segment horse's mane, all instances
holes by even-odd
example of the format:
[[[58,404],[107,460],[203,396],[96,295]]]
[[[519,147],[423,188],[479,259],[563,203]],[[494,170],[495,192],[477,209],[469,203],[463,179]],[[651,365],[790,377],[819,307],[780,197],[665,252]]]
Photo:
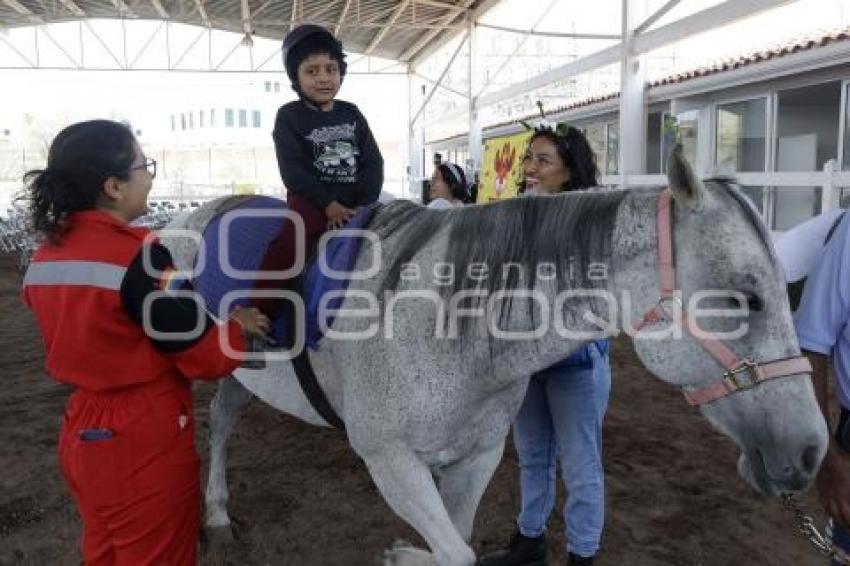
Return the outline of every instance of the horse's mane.
[[[555,265],[562,283],[570,278],[570,287],[598,286],[599,282],[586,277],[590,263],[603,263],[610,269],[609,261],[612,255],[612,238],[618,207],[627,193],[620,191],[583,191],[568,193],[553,197],[529,197],[478,206],[447,210],[428,209],[409,202],[394,202],[383,209],[369,227],[382,239],[394,236],[390,266],[381,285],[381,291],[396,288],[405,265],[442,230],[448,229],[448,245],[444,261],[454,266],[456,276],[453,285],[445,288],[446,292],[478,288],[481,282],[469,276],[469,265],[486,264],[489,274],[485,284],[488,292],[534,287],[538,265],[546,263]]]
[[[710,178],[703,181],[703,183],[712,183],[721,187],[743,210],[747,219],[756,231],[765,249],[770,255],[774,255],[772,240],[768,233],[764,220],[752,202],[739,188],[736,180],[732,177],[722,175],[718,175]]]

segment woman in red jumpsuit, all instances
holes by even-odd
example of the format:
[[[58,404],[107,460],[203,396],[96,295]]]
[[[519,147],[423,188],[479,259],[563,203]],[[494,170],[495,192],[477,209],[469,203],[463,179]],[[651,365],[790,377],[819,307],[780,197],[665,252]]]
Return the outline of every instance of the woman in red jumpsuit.
[[[84,523],[82,554],[89,565],[193,565],[197,560],[200,501],[199,458],[195,450],[191,379],[213,379],[230,374],[241,362],[222,353],[225,340],[238,352],[244,351],[243,332],[265,334],[269,320],[255,309],[237,309],[223,325],[213,321],[191,295],[166,292],[165,283],[174,272],[170,255],[148,230],[128,224],[143,213],[156,171],[156,161],[146,158],[128,127],[116,122],[97,120],[71,125],[59,133],[51,145],[46,169],[26,174],[32,228],[44,237],[25,276],[23,298],[36,316],[46,347],[46,371],[52,378],[75,387],[67,403],[59,443],[60,465]]]

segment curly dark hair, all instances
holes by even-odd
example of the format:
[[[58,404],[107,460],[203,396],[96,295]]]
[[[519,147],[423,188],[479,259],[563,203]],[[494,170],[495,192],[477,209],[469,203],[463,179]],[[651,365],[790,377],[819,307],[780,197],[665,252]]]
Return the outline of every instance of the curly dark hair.
[[[24,175],[25,188],[16,200],[25,202],[28,209],[28,229],[53,243],[59,243],[68,226],[68,216],[73,212],[94,209],[104,186],[104,182],[112,176],[126,181],[135,156],[135,139],[130,129],[124,124],[107,120],[92,120],[74,124],[63,129],[54,139],[49,150],[46,168],[31,170]]]
[[[583,133],[570,125],[565,134],[561,135],[550,129],[535,129],[528,143],[529,147],[533,141],[539,138],[545,138],[553,142],[557,150],[559,156],[570,173],[569,180],[561,187],[561,191],[568,191],[579,190],[597,186],[598,182],[599,170],[597,164],[597,157]],[[524,182],[520,192],[524,192]]]

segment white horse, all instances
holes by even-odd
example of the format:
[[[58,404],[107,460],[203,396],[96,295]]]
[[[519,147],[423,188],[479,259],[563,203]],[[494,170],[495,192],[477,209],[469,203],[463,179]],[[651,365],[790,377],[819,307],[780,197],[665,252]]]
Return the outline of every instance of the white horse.
[[[502,456],[505,437],[523,399],[530,375],[556,363],[591,339],[629,331],[641,362],[657,377],[683,390],[706,418],[740,447],[739,474],[760,492],[771,495],[806,488],[814,478],[827,445],[827,433],[795,335],[784,290],[784,281],[763,223],[736,187],[722,178],[699,183],[679,153],[673,153],[667,191],[581,192],[546,198],[527,198],[451,210],[430,210],[400,200],[381,209],[370,224],[381,245],[364,244],[355,266],[362,272],[379,259],[378,274],[352,282],[343,305],[351,316],[337,317],[329,334],[309,357],[332,408],[341,416],[351,446],[363,460],[387,504],[425,539],[431,551],[397,547],[385,552],[385,564],[474,565],[476,558],[470,544],[474,516],[481,497]],[[276,408],[314,424],[328,426],[304,398],[290,362],[272,360],[264,370],[241,369],[222,382],[212,405],[210,474],[206,492],[206,528],[229,533],[225,469],[226,441],[243,407],[254,395]],[[229,204],[225,199],[206,206],[175,227],[202,231],[212,217]],[[190,269],[195,248],[184,239],[166,240],[179,266]],[[697,307],[737,312],[737,317],[699,316]],[[710,294],[697,302],[702,290],[729,290],[733,295]]]

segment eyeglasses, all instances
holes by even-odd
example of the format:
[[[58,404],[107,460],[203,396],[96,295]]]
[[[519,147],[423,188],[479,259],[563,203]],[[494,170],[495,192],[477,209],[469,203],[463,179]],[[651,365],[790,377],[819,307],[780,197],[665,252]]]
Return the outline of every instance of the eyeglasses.
[[[128,170],[128,172],[135,170],[139,170],[144,169],[150,174],[152,178],[156,177],[157,168],[157,164],[156,160],[151,158],[147,158],[143,164],[131,167]]]

